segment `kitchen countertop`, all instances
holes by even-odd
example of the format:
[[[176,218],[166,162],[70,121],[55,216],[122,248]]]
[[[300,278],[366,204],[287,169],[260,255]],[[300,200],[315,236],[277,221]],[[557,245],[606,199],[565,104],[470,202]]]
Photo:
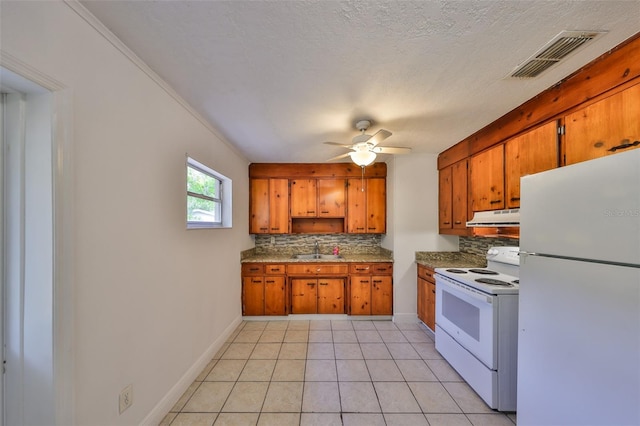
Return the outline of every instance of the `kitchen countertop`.
[[[342,259],[294,259],[291,254],[283,254],[276,253],[272,254],[254,254],[242,259],[240,263],[321,263],[325,263],[329,262],[334,263],[357,262],[367,263],[380,262],[393,262],[393,258],[392,255],[386,254],[342,254]]]
[[[486,258],[483,256],[474,254],[459,252],[416,252],[415,257],[416,263],[431,268],[438,268],[442,267],[459,268],[466,267],[470,268],[475,267],[486,267]]]

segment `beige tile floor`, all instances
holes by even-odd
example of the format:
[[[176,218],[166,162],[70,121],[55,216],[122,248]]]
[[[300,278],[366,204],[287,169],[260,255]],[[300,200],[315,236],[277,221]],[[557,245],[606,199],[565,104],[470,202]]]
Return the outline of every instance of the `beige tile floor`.
[[[432,339],[419,324],[396,324],[390,321],[322,320],[314,321],[293,320],[289,321],[246,321],[242,323],[163,420],[161,425],[240,425],[279,426],[297,425],[393,426],[436,425],[511,426],[515,424],[515,413],[505,414],[490,409],[436,351]]]

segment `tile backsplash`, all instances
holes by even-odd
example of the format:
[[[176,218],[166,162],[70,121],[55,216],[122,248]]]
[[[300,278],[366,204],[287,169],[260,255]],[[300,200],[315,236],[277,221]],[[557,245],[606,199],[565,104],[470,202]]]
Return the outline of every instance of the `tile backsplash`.
[[[360,235],[354,234],[288,234],[284,235],[255,235],[255,254],[275,253],[280,254],[313,253],[316,241],[318,242],[320,254],[331,254],[334,247],[338,246],[341,254],[379,254],[383,249],[381,247],[381,235],[373,234],[364,234]]]
[[[511,238],[499,238],[477,237],[459,237],[459,251],[461,252],[475,254],[484,256],[489,248],[495,246],[519,246],[519,240]]]

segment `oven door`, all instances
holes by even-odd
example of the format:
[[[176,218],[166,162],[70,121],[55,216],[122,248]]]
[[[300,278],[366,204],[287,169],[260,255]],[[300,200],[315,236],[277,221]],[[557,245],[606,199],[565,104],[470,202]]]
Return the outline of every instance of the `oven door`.
[[[483,293],[442,275],[436,273],[436,324],[445,331],[456,341],[489,368],[493,370],[497,370],[497,307],[498,297]]]

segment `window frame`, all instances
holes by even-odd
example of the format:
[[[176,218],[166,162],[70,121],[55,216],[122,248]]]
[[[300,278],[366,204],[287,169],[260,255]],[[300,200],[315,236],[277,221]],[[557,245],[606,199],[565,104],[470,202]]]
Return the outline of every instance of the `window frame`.
[[[186,194],[185,201],[187,204],[185,209],[186,229],[205,229],[228,228],[232,228],[232,201],[232,180],[187,155],[185,171],[185,190]],[[214,202],[220,206],[220,221],[194,221],[188,219],[188,203],[189,197],[194,197]],[[188,182],[189,168],[202,173],[218,181],[219,189],[218,197],[213,197],[202,193],[194,192],[188,190],[189,180]]]

